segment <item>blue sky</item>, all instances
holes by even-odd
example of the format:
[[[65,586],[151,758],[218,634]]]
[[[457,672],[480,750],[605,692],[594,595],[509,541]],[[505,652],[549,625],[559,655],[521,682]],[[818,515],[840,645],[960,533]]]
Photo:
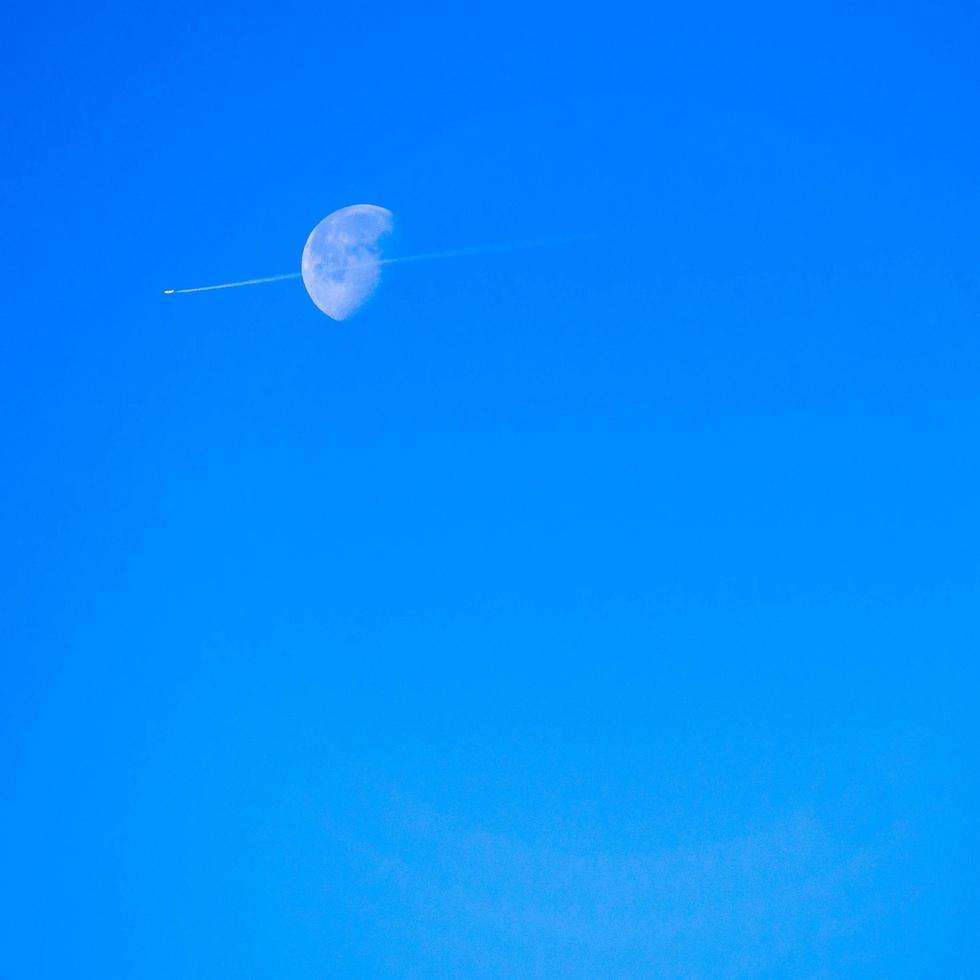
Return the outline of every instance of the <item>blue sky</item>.
[[[345,7],[287,2],[274,5],[16,5],[2,41],[3,286],[0,292],[0,607],[3,629],[3,960],[9,977],[970,977],[980,972],[976,932],[977,678],[980,531],[978,13],[967,4],[678,5]],[[380,290],[359,316],[338,325],[317,311],[297,281],[176,298],[160,290],[297,271],[305,236],[327,212],[364,201],[396,213],[399,255],[543,237],[591,236],[563,247],[386,267]]]

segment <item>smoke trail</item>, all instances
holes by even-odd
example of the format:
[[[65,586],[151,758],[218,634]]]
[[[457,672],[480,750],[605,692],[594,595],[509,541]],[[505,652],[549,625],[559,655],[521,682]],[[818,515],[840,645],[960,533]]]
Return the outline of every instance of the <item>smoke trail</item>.
[[[588,240],[589,236],[579,235],[569,237],[545,239],[530,241],[472,246],[450,250],[397,257],[378,259],[378,265],[399,264],[413,262],[515,251],[525,249],[561,245]],[[292,279],[301,278],[302,272],[284,274],[206,286],[187,288],[162,290],[165,295],[193,293],[232,288]]]

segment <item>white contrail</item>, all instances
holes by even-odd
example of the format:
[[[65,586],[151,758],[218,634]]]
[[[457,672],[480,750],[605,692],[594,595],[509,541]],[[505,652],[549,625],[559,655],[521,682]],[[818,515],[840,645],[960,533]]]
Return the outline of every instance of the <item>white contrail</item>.
[[[581,235],[508,243],[503,243],[473,246],[438,252],[424,253],[409,256],[381,259],[379,264],[393,264],[436,259],[472,256],[498,252],[506,252],[524,249],[563,245],[587,240],[591,236]]]
[[[274,276],[257,278],[206,286],[178,289],[169,289],[162,291],[167,295],[199,292],[238,287],[296,278],[301,276],[301,272],[296,272]]]
[[[589,236],[576,236],[512,243],[474,246],[438,252],[424,253],[414,255],[379,259],[378,265],[394,264],[486,254],[496,252],[505,252],[529,248],[545,247],[551,245],[560,245],[587,240]],[[165,295],[193,293],[260,284],[297,278],[301,278],[302,272],[294,272],[278,275],[198,287],[162,290]]]

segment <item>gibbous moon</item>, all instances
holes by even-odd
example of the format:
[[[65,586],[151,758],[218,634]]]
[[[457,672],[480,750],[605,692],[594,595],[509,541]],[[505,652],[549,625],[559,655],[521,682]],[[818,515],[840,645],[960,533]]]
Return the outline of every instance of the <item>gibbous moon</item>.
[[[369,297],[379,282],[381,273],[382,239],[394,229],[393,213],[382,207],[366,204],[345,207],[330,214],[313,229],[305,245],[302,256],[301,275],[310,298],[321,311],[337,321],[348,319]]]

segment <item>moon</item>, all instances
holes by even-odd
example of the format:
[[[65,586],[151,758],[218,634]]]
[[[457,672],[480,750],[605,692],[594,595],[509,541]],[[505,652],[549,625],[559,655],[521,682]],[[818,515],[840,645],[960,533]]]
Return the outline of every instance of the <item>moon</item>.
[[[379,282],[381,271],[382,240],[394,229],[393,213],[383,207],[367,204],[357,204],[339,209],[320,221],[309,235],[302,254],[301,275],[309,296],[318,308],[334,320],[342,321],[351,316],[370,296]]]

